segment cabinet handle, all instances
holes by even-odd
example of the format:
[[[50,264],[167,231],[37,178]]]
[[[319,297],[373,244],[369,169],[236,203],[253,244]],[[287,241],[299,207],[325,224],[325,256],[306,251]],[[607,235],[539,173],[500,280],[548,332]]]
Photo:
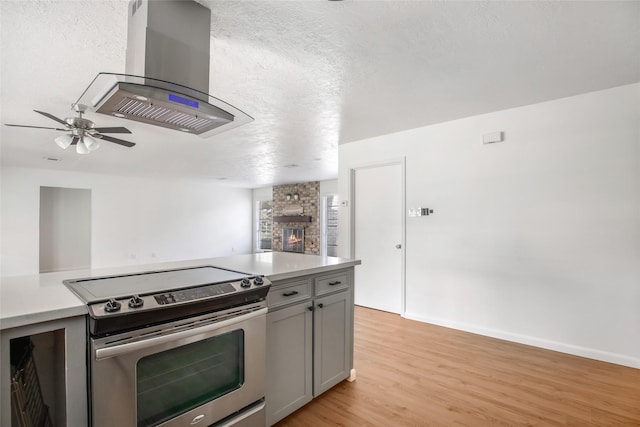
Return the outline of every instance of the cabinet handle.
[[[309,311],[314,311],[314,307],[312,306],[308,306],[310,307],[307,307]]]
[[[323,308],[323,303],[319,303],[318,306],[318,308]]]
[[[329,285],[332,286],[338,285],[341,284],[341,281],[336,281],[334,282],[329,282]]]
[[[282,295],[286,297],[296,295],[299,293],[296,291],[290,291],[288,292],[284,292]]]

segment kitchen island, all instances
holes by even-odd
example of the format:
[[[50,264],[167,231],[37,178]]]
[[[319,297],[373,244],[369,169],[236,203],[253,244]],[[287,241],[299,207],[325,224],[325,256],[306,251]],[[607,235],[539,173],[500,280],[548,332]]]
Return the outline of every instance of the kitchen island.
[[[309,332],[313,301],[319,303],[321,307],[349,307],[348,312],[343,311],[340,315],[344,317],[345,331],[352,337],[345,341],[343,354],[347,360],[347,377],[352,366],[353,267],[361,263],[357,260],[277,252],[224,257],[109,268],[80,270],[3,278],[0,290],[0,393],[2,401],[0,422],[2,426],[10,425],[10,368],[9,363],[10,339],[26,336],[44,336],[53,349],[51,381],[56,382],[50,389],[54,401],[48,401],[56,425],[83,425],[86,421],[86,349],[86,306],[63,284],[63,280],[93,277],[98,277],[205,266],[213,266],[255,275],[264,275],[273,282],[272,291],[268,294],[269,312],[267,339],[276,331],[274,315],[280,316],[288,309],[301,307],[307,303],[307,309],[305,336],[302,342],[306,345],[318,331]],[[311,386],[309,357],[312,345],[300,349],[305,355],[305,380],[307,388]],[[282,300],[283,289],[292,286],[298,286],[301,292],[295,290],[295,298]],[[340,295],[342,303],[321,302],[318,297]],[[276,347],[269,346],[266,365],[270,370],[273,357],[269,356]],[[335,364],[328,356],[324,359]],[[319,388],[314,394],[321,393]]]

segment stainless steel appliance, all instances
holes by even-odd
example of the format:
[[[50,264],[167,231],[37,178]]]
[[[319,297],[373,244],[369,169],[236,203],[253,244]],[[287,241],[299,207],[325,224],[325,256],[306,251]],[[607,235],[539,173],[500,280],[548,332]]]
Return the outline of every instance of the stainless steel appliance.
[[[193,134],[207,138],[250,122],[254,119],[239,109],[209,94],[210,74],[211,10],[197,1],[173,0],[129,0],[125,74],[99,73],[81,95],[74,105],[82,105],[91,111],[116,117]]]
[[[91,420],[93,427],[172,426],[261,427],[265,425],[264,400],[265,389],[266,297],[270,283],[266,278],[208,266],[194,268],[149,272],[128,275],[67,280],[65,284],[89,305],[88,336]]]

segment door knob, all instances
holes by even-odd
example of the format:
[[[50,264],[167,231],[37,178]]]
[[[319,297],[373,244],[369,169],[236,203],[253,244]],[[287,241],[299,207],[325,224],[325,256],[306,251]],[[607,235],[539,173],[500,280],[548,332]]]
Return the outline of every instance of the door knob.
[[[401,244],[396,244],[396,249],[401,249],[402,245],[401,247]]]

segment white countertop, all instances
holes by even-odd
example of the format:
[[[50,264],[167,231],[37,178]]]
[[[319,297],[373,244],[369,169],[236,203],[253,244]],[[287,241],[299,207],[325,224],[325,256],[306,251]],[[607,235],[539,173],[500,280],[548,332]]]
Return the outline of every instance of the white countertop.
[[[4,277],[0,279],[0,330],[86,314],[86,305],[65,287],[62,280],[91,277],[95,277],[209,265],[256,275],[263,275],[274,281],[310,274],[314,274],[358,265],[361,261],[334,257],[327,257],[279,252],[268,252],[233,256],[120,267],[69,271],[22,276]]]
[[[210,263],[214,266],[253,274],[264,275],[272,281],[276,281],[308,274],[314,274],[357,265],[361,264],[360,260],[353,260],[335,257],[323,257],[319,256],[280,252],[266,252],[263,253],[240,255],[211,259]]]

